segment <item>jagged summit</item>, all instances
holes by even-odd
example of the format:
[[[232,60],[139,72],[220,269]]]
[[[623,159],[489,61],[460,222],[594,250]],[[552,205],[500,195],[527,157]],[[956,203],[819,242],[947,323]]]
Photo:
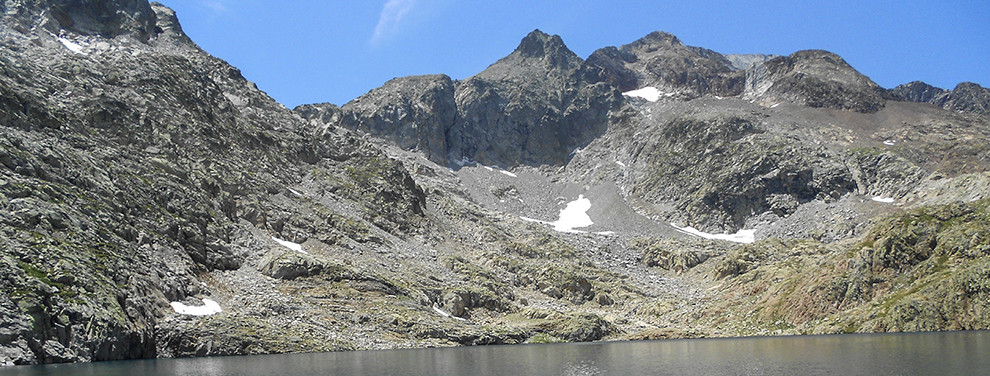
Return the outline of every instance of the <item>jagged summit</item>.
[[[566,46],[560,36],[546,34],[539,30],[535,30],[524,38],[513,52],[490,66],[475,76],[492,80],[512,80],[539,81],[544,78],[539,76],[551,77],[555,80],[567,80],[572,73],[579,68],[584,61]]]
[[[549,35],[537,29],[527,35],[520,43],[514,52],[526,57],[543,58],[548,56],[553,57],[557,56],[572,57],[578,56],[568,49],[559,35]]]

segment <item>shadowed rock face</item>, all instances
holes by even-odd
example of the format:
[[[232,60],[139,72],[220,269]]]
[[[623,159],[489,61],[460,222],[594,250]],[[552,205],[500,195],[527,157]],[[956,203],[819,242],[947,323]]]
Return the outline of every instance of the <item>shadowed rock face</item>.
[[[848,65],[841,57],[826,51],[810,50],[797,52],[787,57],[778,57],[754,66],[747,70],[745,96],[754,99],[771,102],[786,102],[803,104],[811,107],[854,110],[858,112],[871,113],[883,108],[885,100],[883,89]]]
[[[130,34],[144,41],[158,34],[156,15],[147,1],[137,0],[19,0],[6,2],[3,7],[5,22],[9,25],[26,30],[40,27],[56,34],[63,30],[83,35],[98,35],[111,38],[121,35]]]
[[[515,51],[473,77],[454,83],[446,76],[424,76],[395,79],[343,106],[340,118],[334,125],[388,138],[403,149],[423,151],[430,160],[442,164],[470,161],[506,167],[521,165],[563,165],[571,153],[605,131],[609,114],[622,103],[622,96],[609,85],[585,80],[582,74],[584,61],[567,48],[559,36],[551,36],[537,30],[525,37]],[[334,118],[311,108],[299,107],[296,112],[307,118]]]
[[[900,85],[890,91],[896,99],[908,101],[930,103],[938,105],[944,105],[945,98],[951,91],[929,85],[920,81],[916,81],[909,83]]]
[[[338,124],[341,127],[388,138],[398,146],[408,150],[421,150],[430,160],[443,161],[447,153],[446,135],[453,126],[457,117],[457,111],[454,96],[454,84],[448,76],[444,75],[435,76],[419,76],[393,79],[382,86],[344,105],[341,109],[343,115]]]
[[[890,90],[891,94],[897,99],[916,102],[929,103],[950,110],[980,114],[990,114],[990,89],[984,88],[977,84],[969,82],[960,83],[951,91],[935,87],[920,81],[917,81],[902,85]]]
[[[608,113],[622,102],[621,95],[606,85],[586,82],[580,74],[583,61],[565,46],[559,36],[549,36],[537,30],[527,36],[513,53],[497,62],[482,72],[458,84],[456,93],[458,120],[447,136],[448,156],[451,161],[468,160],[509,167],[520,164],[535,165],[562,165],[572,151],[604,132],[608,121]]]

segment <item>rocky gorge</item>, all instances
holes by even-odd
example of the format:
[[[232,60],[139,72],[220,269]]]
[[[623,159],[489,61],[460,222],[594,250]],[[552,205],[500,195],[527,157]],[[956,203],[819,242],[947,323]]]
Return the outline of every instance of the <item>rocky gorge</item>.
[[[968,82],[946,91],[917,81],[885,90],[830,51],[799,51],[788,56],[728,55],[684,44],[673,35],[657,31],[625,46],[601,48],[584,60],[568,49],[561,37],[535,31],[523,38],[517,49],[476,75],[459,81],[443,75],[397,78],[344,105],[324,103],[284,108],[225,62],[206,53],[185,35],[173,10],[144,0],[19,0],[0,3],[0,276],[0,365],[11,365],[152,358],[550,342],[764,335],[987,329],[990,324],[990,116],[990,90]]]

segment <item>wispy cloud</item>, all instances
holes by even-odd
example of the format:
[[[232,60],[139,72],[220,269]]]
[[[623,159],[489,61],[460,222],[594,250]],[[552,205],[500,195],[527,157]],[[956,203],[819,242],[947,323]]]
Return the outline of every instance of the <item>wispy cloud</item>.
[[[402,21],[409,12],[416,4],[416,0],[388,0],[384,5],[378,23],[375,28],[374,33],[371,39],[371,44],[377,44],[383,39],[394,33],[399,27]]]
[[[227,7],[225,1],[215,0],[208,0],[204,1],[200,1],[200,5],[211,10],[215,13],[222,13],[227,11]]]

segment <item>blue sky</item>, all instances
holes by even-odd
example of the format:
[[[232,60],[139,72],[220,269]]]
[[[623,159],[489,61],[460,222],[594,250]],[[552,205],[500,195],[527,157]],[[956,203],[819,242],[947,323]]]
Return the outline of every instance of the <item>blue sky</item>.
[[[444,73],[457,80],[469,77],[513,51],[523,37],[534,29],[561,36],[569,48],[584,59],[599,47],[625,45],[657,29],[675,34],[686,44],[708,48],[724,54],[743,53],[789,54],[802,49],[824,49],[835,53],[882,86],[888,88],[915,80],[950,89],[963,80],[990,87],[990,2],[984,0],[932,1],[841,0],[823,1],[730,1],[700,0],[688,1],[638,0],[588,1],[513,0],[493,1],[418,0],[310,1],[298,0],[158,0],[175,10],[186,33],[203,49],[241,69],[246,77],[287,107],[324,101],[341,105],[397,76]]]

